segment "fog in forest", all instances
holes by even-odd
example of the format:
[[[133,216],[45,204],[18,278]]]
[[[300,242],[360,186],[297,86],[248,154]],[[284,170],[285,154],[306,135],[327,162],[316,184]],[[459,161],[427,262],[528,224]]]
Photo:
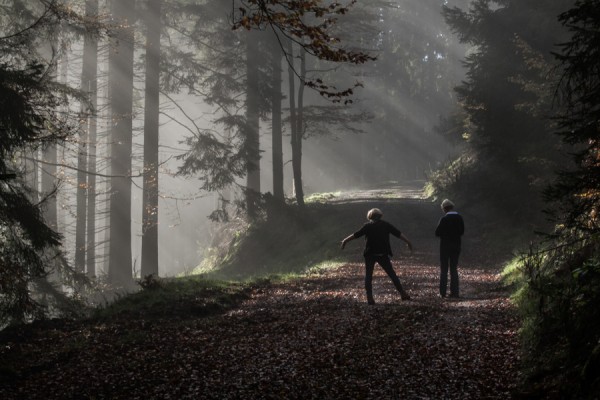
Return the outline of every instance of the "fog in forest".
[[[318,79],[340,90],[356,87],[352,94],[336,102],[312,88],[304,87],[303,102],[302,177],[304,196],[319,192],[331,192],[413,182],[423,186],[428,174],[456,155],[460,149],[440,132],[439,125],[457,108],[454,88],[464,77],[463,59],[468,49],[452,33],[442,17],[442,6],[464,6],[464,2],[432,1],[421,2],[359,2],[332,27],[332,35],[340,38],[340,47],[361,51],[375,59],[359,65],[321,61],[309,54],[306,58],[307,79]],[[181,15],[181,11],[166,2],[162,9],[162,27],[150,27],[148,32],[157,29],[162,30],[159,147],[158,263],[160,276],[171,276],[190,271],[202,261],[204,251],[210,244],[215,225],[207,217],[220,206],[222,195],[240,199],[246,182],[245,176],[237,176],[233,185],[213,191],[203,190],[198,176],[177,175],[183,161],[177,157],[186,153],[191,145],[184,140],[200,132],[208,132],[216,138],[227,138],[236,127],[229,122],[218,119],[244,117],[245,36],[261,34],[263,43],[270,43],[275,35],[268,28],[248,33],[244,27],[232,32],[230,25],[237,11],[214,2],[200,2],[196,15]],[[95,254],[97,274],[106,273],[110,222],[107,207],[110,179],[111,124],[119,113],[111,110],[110,98],[119,98],[122,93],[110,94],[108,79],[117,79],[125,73],[109,66],[111,54],[119,56],[124,43],[100,37],[94,59],[97,64],[97,143],[82,143],[77,137],[58,148],[58,169],[49,171],[46,164],[40,164],[43,170],[57,178],[58,229],[65,237],[64,246],[68,258],[73,258],[76,245],[77,193],[77,155],[91,146],[95,147],[97,186]],[[140,277],[143,197],[145,64],[146,48],[145,6],[139,5],[134,26],[132,116],[131,198],[132,266],[135,274]],[[48,62],[56,62],[56,80],[74,88],[80,87],[85,37],[64,28],[49,45]],[[286,198],[294,200],[291,146],[289,67],[294,62],[295,91],[301,86],[298,75],[300,66],[299,47],[281,61],[281,79],[283,134],[283,188]],[[271,128],[271,116],[266,104],[257,104],[260,115],[260,193],[273,192]],[[98,13],[101,21],[109,24],[117,19],[109,5],[100,0]],[[270,71],[263,61],[263,71],[261,96],[268,91]],[[280,46],[286,51],[285,36],[279,31]],[[70,105],[71,111],[78,112],[82,106],[75,102]],[[194,31],[199,23],[204,24],[204,30]],[[42,180],[38,179],[38,187],[43,193]],[[128,87],[117,81],[115,88]]]
[[[600,105],[600,0],[21,0],[0,0],[0,398],[488,398],[600,398]]]

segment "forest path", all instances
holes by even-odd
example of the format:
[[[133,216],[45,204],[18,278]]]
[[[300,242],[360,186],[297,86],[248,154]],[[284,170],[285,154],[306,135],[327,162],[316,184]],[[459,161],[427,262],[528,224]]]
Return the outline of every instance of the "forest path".
[[[357,261],[300,280],[272,285],[254,292],[251,299],[219,320],[204,337],[208,367],[204,367],[200,392],[217,394],[213,398],[376,399],[508,399],[516,388],[519,377],[519,345],[517,333],[519,323],[499,276],[500,263],[481,246],[480,226],[472,216],[467,216],[467,231],[460,269],[461,299],[442,299],[437,296],[439,279],[438,242],[432,233],[441,215],[438,205],[424,199],[419,188],[409,185],[380,190],[345,193],[328,200],[346,220],[356,218],[356,230],[363,224],[367,209],[381,207],[385,218],[400,228],[413,242],[415,250],[409,254],[401,241],[392,238],[393,264],[404,286],[412,297],[412,301],[402,301],[386,274],[376,266],[373,288],[376,305],[367,306],[364,291],[364,268],[362,262],[362,240],[353,241],[345,248]],[[235,377],[234,381],[227,382],[227,376]]]
[[[394,268],[412,297],[412,301],[401,301],[389,278],[377,266],[374,278],[375,306],[366,305],[360,241],[351,242],[346,249],[357,261],[294,281],[262,284],[255,287],[241,306],[223,314],[204,318],[175,316],[157,320],[133,317],[105,324],[60,326],[33,341],[23,343],[32,365],[19,373],[18,380],[0,390],[1,398],[55,399],[386,399],[508,399],[518,382],[518,321],[499,281],[497,266],[488,263],[476,248],[478,235],[467,236],[465,246],[469,248],[460,267],[462,297],[458,299],[441,299],[436,296],[438,282],[437,243],[430,233],[440,215],[438,207],[417,197],[397,198],[365,201],[340,201],[339,206],[352,213],[360,212],[359,221],[363,221],[366,209],[377,205],[413,242],[416,250],[411,255],[394,239]],[[46,351],[53,346],[63,349],[56,353]],[[336,246],[341,237],[331,239]]]

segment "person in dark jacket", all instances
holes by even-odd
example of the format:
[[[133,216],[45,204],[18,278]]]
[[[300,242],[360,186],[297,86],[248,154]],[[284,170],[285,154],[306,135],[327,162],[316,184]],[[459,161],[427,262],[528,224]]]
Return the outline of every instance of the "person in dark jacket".
[[[459,297],[459,288],[458,261],[461,249],[461,238],[464,233],[464,223],[463,219],[454,209],[454,205],[450,200],[446,199],[442,202],[441,207],[445,215],[441,218],[435,231],[435,235],[440,238],[440,282],[439,293],[441,297],[445,297],[447,292],[448,270],[450,270],[450,297]]]
[[[377,263],[381,266],[391,279],[401,296],[402,300],[410,300],[408,293],[403,289],[399,279],[394,270],[390,258],[392,254],[389,235],[391,234],[399,238],[407,244],[408,248],[412,251],[412,243],[395,227],[386,221],[382,220],[383,213],[379,209],[375,208],[369,211],[367,215],[368,222],[359,230],[345,238],[341,243],[341,248],[344,249],[347,242],[365,236],[366,240],[365,248],[363,253],[365,260],[366,273],[365,278],[365,287],[367,296],[368,304],[375,304],[372,292],[372,279],[375,263]]]

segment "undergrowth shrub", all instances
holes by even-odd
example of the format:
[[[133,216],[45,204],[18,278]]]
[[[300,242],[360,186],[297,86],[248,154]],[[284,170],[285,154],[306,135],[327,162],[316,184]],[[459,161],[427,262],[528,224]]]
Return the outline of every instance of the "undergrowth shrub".
[[[474,157],[467,153],[465,153],[456,159],[447,163],[439,169],[431,172],[428,176],[428,181],[426,185],[426,194],[428,197],[445,196],[456,198],[460,193],[464,193],[465,186],[467,186],[469,181],[468,177],[474,172],[472,170],[475,163]]]
[[[553,242],[552,247],[531,250],[505,270],[506,278],[517,286],[513,298],[519,309],[523,319],[521,335],[526,357],[525,362],[530,382],[537,382],[540,390],[553,392],[561,398],[596,398],[600,393],[600,306],[600,241],[598,237],[584,238],[575,233],[568,241]]]
[[[144,277],[138,281],[138,285],[144,290],[156,290],[162,287],[162,283],[161,280],[155,275],[151,274]]]

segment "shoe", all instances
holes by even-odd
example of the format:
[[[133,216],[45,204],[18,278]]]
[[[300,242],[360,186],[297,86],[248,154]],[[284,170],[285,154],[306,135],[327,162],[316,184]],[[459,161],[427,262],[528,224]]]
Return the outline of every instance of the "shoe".
[[[449,298],[459,298],[459,295],[457,294],[451,294],[450,293]]]
[[[438,297],[443,299],[444,298],[447,296],[444,294],[438,294]]]
[[[401,299],[405,301],[410,300],[411,300],[411,297],[406,293],[405,293],[401,295]]]

